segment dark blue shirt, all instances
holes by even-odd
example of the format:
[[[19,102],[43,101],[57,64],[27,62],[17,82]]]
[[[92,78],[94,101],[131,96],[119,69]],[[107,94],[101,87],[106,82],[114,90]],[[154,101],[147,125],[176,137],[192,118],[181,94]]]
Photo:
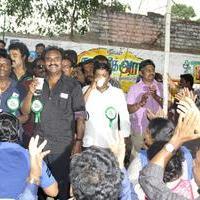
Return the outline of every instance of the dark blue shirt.
[[[19,195],[23,193],[23,192],[26,187],[26,182],[28,175],[29,177],[30,169],[30,162],[29,153],[26,149],[15,143],[4,142],[0,142],[0,178],[1,176],[0,183],[0,199],[3,198],[7,198],[16,199]],[[46,162],[43,162],[42,169],[42,174],[40,180],[41,184],[39,185],[43,188],[46,188],[50,186],[55,183],[55,180],[50,171],[47,167],[45,163]]]
[[[0,93],[0,111],[11,113],[12,113],[8,107],[7,104],[8,99],[15,93],[18,95],[19,95],[19,99],[20,99],[20,95],[18,90],[16,86],[17,86],[17,85],[16,81],[12,80],[11,79],[11,83],[9,87],[10,88],[6,88],[8,89],[2,93]],[[16,116],[19,116],[19,108],[16,113]]]

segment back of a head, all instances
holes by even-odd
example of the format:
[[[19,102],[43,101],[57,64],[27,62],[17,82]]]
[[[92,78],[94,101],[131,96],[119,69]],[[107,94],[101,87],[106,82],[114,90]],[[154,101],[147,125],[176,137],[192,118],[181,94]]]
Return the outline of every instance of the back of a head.
[[[0,178],[1,176],[0,185],[0,196],[1,198],[5,198],[16,199],[23,191],[26,185],[26,181],[30,171],[28,154],[26,150],[26,149],[19,145],[14,143],[18,143],[19,139],[20,139],[18,135],[19,127],[19,122],[17,118],[13,115],[6,113],[0,113],[0,143],[1,141],[0,150],[1,157],[0,166]]]
[[[177,179],[181,176],[183,171],[182,164],[182,163],[184,160],[183,154],[181,150],[179,148],[173,155],[171,159],[168,162],[165,168],[163,180],[165,183],[170,182],[171,182]],[[164,146],[167,142],[163,141],[155,141],[147,151],[147,155],[149,160],[151,160]]]
[[[19,121],[15,116],[8,113],[3,112],[1,113],[0,114],[0,142],[11,142],[18,143],[20,141],[19,130]]]
[[[120,187],[122,178],[122,175],[117,162],[113,153],[109,150],[95,147],[91,147],[80,154],[72,158],[70,169],[70,177],[74,195],[77,200],[108,200],[112,199],[113,200],[117,200],[119,196]]]
[[[169,120],[164,118],[156,118],[151,120],[148,127],[151,134],[153,140],[156,141],[169,141],[169,140],[172,136],[175,128],[174,124]]]

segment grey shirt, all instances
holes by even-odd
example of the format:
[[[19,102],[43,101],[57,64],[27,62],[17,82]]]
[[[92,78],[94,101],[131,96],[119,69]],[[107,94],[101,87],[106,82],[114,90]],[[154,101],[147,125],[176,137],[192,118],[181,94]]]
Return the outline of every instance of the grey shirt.
[[[139,182],[143,190],[147,196],[149,200],[188,200],[188,199],[184,197],[172,192],[166,185],[163,181],[163,179],[164,169],[161,167],[155,164],[150,163],[145,167],[143,169],[140,173],[139,180]],[[200,200],[200,197],[199,197],[195,200]]]
[[[48,83],[45,79],[41,96],[39,98],[43,105],[43,110],[41,114],[41,123],[37,124],[35,133],[48,140],[47,147],[49,149],[51,149],[51,153],[59,153],[64,152],[65,148],[71,144],[74,136],[75,130],[75,114],[78,112],[85,111],[85,105],[80,84],[74,79],[62,75],[54,88],[50,90]]]

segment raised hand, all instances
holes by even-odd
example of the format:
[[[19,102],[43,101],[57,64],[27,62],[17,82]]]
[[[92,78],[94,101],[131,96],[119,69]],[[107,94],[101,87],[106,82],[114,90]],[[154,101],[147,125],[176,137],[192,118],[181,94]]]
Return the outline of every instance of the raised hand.
[[[199,138],[200,138],[200,113],[193,100],[187,97],[185,97],[184,100],[179,101],[178,106],[178,110],[177,110],[180,115],[179,114],[179,118],[177,126],[175,130],[175,133],[171,139],[174,145],[178,147],[182,145],[185,142]]]
[[[41,177],[42,167],[42,163],[43,159],[46,155],[50,153],[50,150],[44,151],[43,150],[47,143],[47,141],[45,140],[38,146],[39,137],[38,135],[34,138],[33,136],[31,139],[29,143],[29,149],[31,169],[30,172],[30,177],[35,179],[39,179],[40,175]]]
[[[144,93],[141,98],[141,99],[139,103],[139,104],[142,108],[146,103],[148,98],[148,93]]]
[[[197,96],[198,95],[195,95],[193,91],[191,91],[187,88],[183,88],[185,89],[182,89],[179,93],[175,95],[175,98],[180,101],[184,99],[185,97],[189,97],[190,98],[194,101],[196,100]]]

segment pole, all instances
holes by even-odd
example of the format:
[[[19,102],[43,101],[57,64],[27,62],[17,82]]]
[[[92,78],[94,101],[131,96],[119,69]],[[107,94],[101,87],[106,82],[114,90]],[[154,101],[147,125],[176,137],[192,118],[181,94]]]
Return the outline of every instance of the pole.
[[[3,12],[4,16],[4,20],[3,29],[3,42],[5,38],[5,33],[6,19],[6,12],[4,10],[4,14]]]
[[[169,64],[170,42],[170,34],[171,16],[171,0],[167,0],[167,6],[165,20],[165,52],[164,69],[164,74],[163,91],[163,109],[165,114],[167,115],[168,111],[168,72]]]

